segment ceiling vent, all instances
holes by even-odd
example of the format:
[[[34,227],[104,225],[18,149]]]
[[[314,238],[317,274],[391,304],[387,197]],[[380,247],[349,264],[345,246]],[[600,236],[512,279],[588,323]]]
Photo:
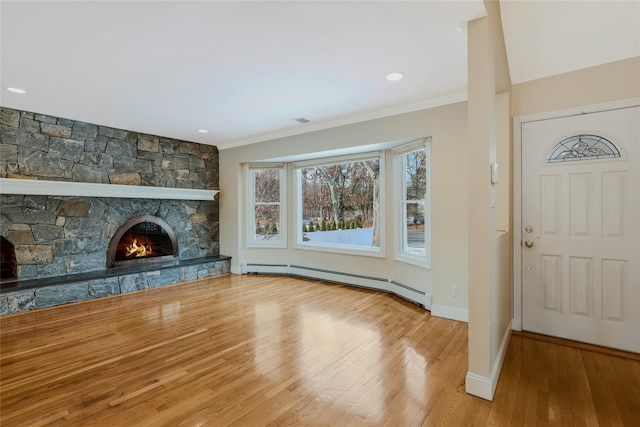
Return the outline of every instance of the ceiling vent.
[[[300,117],[293,120],[299,123],[304,123],[302,124],[307,123],[311,121],[307,119],[302,117]]]

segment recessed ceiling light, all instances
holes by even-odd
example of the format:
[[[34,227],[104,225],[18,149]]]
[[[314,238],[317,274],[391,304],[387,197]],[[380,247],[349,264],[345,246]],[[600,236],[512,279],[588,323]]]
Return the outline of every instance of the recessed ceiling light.
[[[20,94],[26,94],[26,90],[25,90],[18,88],[12,87],[8,87],[7,90],[13,93]]]
[[[403,79],[405,75],[403,72],[392,72],[386,75],[386,79],[390,81],[397,81]]]
[[[208,130],[206,129],[198,129],[197,131],[200,133],[208,133]]]

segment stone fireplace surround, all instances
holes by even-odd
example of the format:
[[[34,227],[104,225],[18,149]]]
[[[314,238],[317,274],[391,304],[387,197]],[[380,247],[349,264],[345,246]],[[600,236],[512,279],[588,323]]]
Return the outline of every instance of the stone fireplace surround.
[[[218,233],[218,203],[210,197],[197,200],[180,200],[180,194],[218,188],[218,160],[216,147],[149,135],[27,112],[1,108],[0,176],[12,184],[10,194],[0,188],[0,234],[14,245],[18,267],[18,281],[3,283],[0,289],[0,316],[62,304],[124,293],[227,273],[229,269],[229,257],[219,256]],[[107,245],[117,229],[131,217],[153,214],[171,226],[179,243],[179,263],[175,262],[124,268],[106,268]],[[120,185],[128,185],[127,196],[69,196],[57,191],[52,194],[20,194],[19,188],[44,188],[45,184],[57,186],[50,181],[104,184],[91,187],[113,189]],[[146,193],[157,194],[159,188],[170,197],[150,199]],[[35,184],[34,179],[48,181]],[[142,198],[132,197],[138,191]]]

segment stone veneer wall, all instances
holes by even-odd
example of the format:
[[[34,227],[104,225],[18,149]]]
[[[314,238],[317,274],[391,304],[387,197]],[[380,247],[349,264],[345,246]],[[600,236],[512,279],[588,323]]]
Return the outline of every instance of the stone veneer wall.
[[[205,189],[218,189],[218,152],[217,147],[107,127],[45,115],[9,109],[2,107],[0,111],[0,176],[12,178],[34,178],[80,182],[124,184],[161,187]]]
[[[218,187],[218,152],[216,147],[44,115],[0,107],[0,176],[9,178],[36,179],[179,188],[211,189]],[[0,200],[0,233],[15,246],[19,279],[51,276],[104,269],[106,265],[106,248],[117,228],[130,217],[149,214],[162,218],[176,231],[181,259],[218,255],[218,202],[79,197],[1,195]]]
[[[47,277],[105,269],[108,244],[119,227],[130,218],[143,215],[153,215],[163,219],[176,233],[180,258],[185,259],[219,255],[217,202],[137,199],[3,195],[0,198],[0,224],[2,235],[14,245],[18,267],[18,279],[25,279]]]

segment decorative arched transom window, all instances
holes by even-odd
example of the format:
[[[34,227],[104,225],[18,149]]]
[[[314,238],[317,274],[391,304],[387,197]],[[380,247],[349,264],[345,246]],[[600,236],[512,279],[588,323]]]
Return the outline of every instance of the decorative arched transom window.
[[[555,145],[546,157],[546,163],[552,163],[574,161],[591,160],[621,157],[619,149],[609,140],[601,136],[589,134],[574,135],[564,139]]]

